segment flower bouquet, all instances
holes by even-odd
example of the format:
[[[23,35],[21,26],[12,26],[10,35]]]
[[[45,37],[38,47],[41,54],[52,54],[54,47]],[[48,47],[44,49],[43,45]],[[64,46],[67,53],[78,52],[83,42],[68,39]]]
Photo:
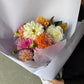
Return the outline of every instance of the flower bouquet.
[[[19,54],[17,55],[20,60],[23,61],[31,61],[29,60],[41,63],[46,63],[51,61],[58,53],[64,46],[65,44],[63,40],[62,42],[64,34],[67,28],[67,23],[64,23],[63,25],[62,21],[53,21],[54,17],[54,16],[49,19],[44,19],[46,18],[41,16],[37,18],[36,21],[32,21],[24,24],[20,26],[17,30],[14,35],[15,39],[15,49],[12,51],[13,55]],[[53,49],[52,50],[52,51],[49,50]],[[50,51],[50,55],[49,53]],[[54,51],[56,52],[53,52]]]

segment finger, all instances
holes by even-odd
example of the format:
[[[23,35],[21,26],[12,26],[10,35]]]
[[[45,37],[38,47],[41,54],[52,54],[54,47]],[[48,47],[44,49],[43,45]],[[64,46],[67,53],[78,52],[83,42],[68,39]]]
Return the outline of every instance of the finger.
[[[47,80],[48,82],[53,83],[53,80]]]
[[[51,83],[53,83],[53,80],[48,80],[42,79],[43,81],[47,81]]]

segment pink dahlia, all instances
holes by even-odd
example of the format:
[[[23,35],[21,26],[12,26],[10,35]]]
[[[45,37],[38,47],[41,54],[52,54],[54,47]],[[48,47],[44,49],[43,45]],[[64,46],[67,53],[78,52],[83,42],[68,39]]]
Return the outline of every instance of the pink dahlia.
[[[31,48],[31,46],[30,46],[34,41],[32,39],[28,38],[23,38],[25,39],[17,39],[15,43],[17,50],[20,50],[26,48]]]
[[[18,32],[22,27],[23,29],[24,24],[22,25],[18,28]]]
[[[24,50],[20,50],[18,55],[20,60],[22,61],[31,60],[33,59],[33,54],[31,50],[29,49],[22,49]]]

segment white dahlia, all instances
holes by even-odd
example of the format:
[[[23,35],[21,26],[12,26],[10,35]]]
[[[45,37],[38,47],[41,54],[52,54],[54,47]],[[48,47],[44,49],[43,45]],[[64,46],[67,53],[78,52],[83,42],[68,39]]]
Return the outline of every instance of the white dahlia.
[[[24,33],[23,33],[25,38],[30,38],[34,40],[35,40],[36,35],[39,35],[44,32],[44,30],[43,26],[39,23],[32,21],[30,22],[25,24],[24,27]]]
[[[52,38],[54,42],[58,42],[63,39],[63,30],[60,26],[56,26],[56,27],[53,25],[52,25],[48,27],[46,31]]]

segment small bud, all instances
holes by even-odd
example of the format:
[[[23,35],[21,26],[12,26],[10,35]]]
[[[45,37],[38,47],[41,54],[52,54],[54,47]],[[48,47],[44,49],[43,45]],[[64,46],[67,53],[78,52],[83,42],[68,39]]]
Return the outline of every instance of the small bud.
[[[15,50],[15,48],[12,52],[13,56],[14,55],[18,54],[18,50]]]

